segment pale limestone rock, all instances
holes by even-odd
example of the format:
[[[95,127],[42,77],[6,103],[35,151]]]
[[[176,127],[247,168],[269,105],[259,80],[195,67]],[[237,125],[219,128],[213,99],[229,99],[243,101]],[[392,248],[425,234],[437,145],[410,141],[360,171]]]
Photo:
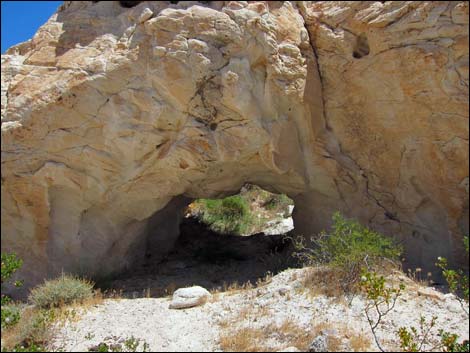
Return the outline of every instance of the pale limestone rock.
[[[403,239],[411,265],[427,268],[441,255],[456,261],[461,254],[460,239],[468,230],[468,2],[225,2],[214,2],[213,8],[185,1],[173,6],[165,2],[143,2],[130,9],[120,7],[118,2],[65,2],[31,40],[11,48],[2,57],[2,249],[17,252],[26,262],[18,276],[26,280],[25,289],[63,270],[97,277],[122,270],[139,260],[146,251],[162,255],[173,246],[184,207],[192,198],[225,196],[237,192],[245,181],[295,198],[294,221],[297,232],[308,235],[328,227],[333,211],[341,211],[378,230]]]
[[[444,294],[438,291],[433,288],[429,287],[421,287],[423,288],[419,288],[417,292],[418,296],[422,296],[433,299],[441,301],[445,301],[445,299]]]
[[[169,306],[170,309],[183,309],[202,305],[206,303],[208,299],[212,296],[205,288],[198,286],[192,286],[194,287],[182,288],[179,289],[174,292],[172,300]]]

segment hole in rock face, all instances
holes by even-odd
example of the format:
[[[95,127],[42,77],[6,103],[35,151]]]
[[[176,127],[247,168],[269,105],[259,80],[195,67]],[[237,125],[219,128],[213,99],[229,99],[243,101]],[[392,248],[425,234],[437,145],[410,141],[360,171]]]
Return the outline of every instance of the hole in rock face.
[[[369,48],[368,40],[365,34],[366,33],[362,33],[357,37],[356,42],[356,44],[353,53],[353,57],[357,59],[359,59],[363,57],[368,55],[370,51],[370,46]]]
[[[122,290],[124,296],[136,297],[149,295],[155,297],[172,294],[175,289],[195,285],[199,285],[209,290],[225,290],[233,286],[241,286],[249,282],[254,285],[269,273],[275,274],[289,267],[296,266],[296,261],[292,256],[293,246],[287,235],[294,228],[291,216],[294,206],[293,201],[284,194],[273,194],[253,185],[247,184],[241,190],[239,194],[221,199],[199,199],[192,202],[182,200],[181,204],[186,204],[179,223],[179,235],[165,254],[159,252],[162,247],[161,243],[155,242],[162,223],[150,230],[146,253],[140,264],[110,281],[101,285],[107,289]],[[164,211],[162,217],[166,220],[179,216]]]

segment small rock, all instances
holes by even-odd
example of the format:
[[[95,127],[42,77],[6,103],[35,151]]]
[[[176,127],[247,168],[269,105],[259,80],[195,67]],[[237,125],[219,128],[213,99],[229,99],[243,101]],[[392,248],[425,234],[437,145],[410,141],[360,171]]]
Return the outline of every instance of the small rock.
[[[161,46],[157,46],[153,48],[153,55],[157,57],[161,57],[165,55],[166,53],[166,48]]]
[[[172,301],[169,307],[171,309],[180,309],[192,307],[202,305],[212,296],[205,288],[198,286],[192,286],[194,287],[180,288],[174,292]]]
[[[291,291],[292,288],[291,287],[286,285],[287,286],[284,286],[278,289],[278,293],[282,296],[286,295],[287,293]]]
[[[462,310],[462,308],[460,304],[454,301],[447,303],[447,310],[453,313],[460,313]]]
[[[327,336],[322,334],[320,334],[320,335],[315,338],[314,338],[309,347],[309,352],[326,352],[328,347]]]
[[[148,8],[145,8],[139,17],[138,20],[139,23],[142,23],[146,21],[152,17],[153,15],[153,11]]]
[[[432,288],[426,287],[422,288],[419,288],[417,292],[419,296],[427,297],[428,298],[435,299],[440,301],[444,301],[445,299],[444,295],[441,293],[437,291]]]

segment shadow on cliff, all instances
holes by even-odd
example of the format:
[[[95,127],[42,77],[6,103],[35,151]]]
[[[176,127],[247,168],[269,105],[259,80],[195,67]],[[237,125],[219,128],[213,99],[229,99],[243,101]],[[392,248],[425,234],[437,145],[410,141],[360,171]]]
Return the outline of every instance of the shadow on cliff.
[[[120,5],[118,1],[109,1],[104,2],[90,2],[89,10],[86,14],[82,13],[83,9],[79,8],[75,11],[71,9],[63,10],[58,12],[56,22],[62,23],[62,31],[55,49],[55,55],[58,57],[65,54],[69,50],[75,48],[77,44],[83,47],[87,46],[98,37],[107,34],[111,34],[118,38],[122,37],[127,27],[115,20],[117,16],[128,9]]]
[[[275,274],[285,269],[296,265],[294,258],[291,256],[293,248],[291,242],[287,240],[285,235],[273,235],[267,236],[261,233],[250,236],[223,235],[213,232],[193,218],[187,218],[182,223],[180,227],[181,234],[172,251],[163,260],[155,261],[149,253],[142,265],[127,271],[119,276],[96,284],[103,290],[121,292],[124,297],[159,297],[168,295],[178,288],[198,285],[210,290],[224,290],[233,285],[240,286],[248,282],[254,285],[265,277],[267,273]]]

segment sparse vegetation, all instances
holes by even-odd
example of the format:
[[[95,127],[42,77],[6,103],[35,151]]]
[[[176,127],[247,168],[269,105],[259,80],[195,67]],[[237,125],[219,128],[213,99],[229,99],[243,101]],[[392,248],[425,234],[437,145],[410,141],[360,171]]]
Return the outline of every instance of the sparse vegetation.
[[[8,283],[13,275],[22,265],[22,260],[17,257],[14,253],[9,254],[5,253],[1,253],[1,284],[2,288],[1,301],[1,329],[11,326],[15,324],[19,321],[20,317],[21,309],[19,305],[13,302],[9,296],[3,294],[4,287],[3,289],[4,284]],[[22,285],[22,281],[16,281],[12,283],[14,286],[19,287]]]
[[[80,304],[85,305],[88,303],[93,304],[101,300],[101,296],[93,292],[93,285],[90,283],[72,276],[63,275],[57,279],[48,281],[32,290],[30,293],[29,299],[33,306],[26,306],[18,304],[15,307],[8,304],[6,313],[14,310],[15,323],[10,322],[6,330],[2,331],[2,349],[15,352],[26,351],[46,351],[46,348],[52,336],[52,327],[59,323],[76,318],[77,311],[69,306],[72,304]],[[2,305],[2,329],[4,311]],[[10,269],[7,273],[12,273]]]
[[[246,326],[234,328],[226,329],[221,333],[219,340],[220,347],[223,351],[238,352],[265,352],[273,349],[267,343],[270,339],[275,338],[281,342],[283,347],[295,346],[303,351],[307,351],[310,342],[314,336],[314,332],[297,325],[293,319],[287,319],[279,325],[271,324],[261,327]],[[244,313],[243,309],[240,313]]]
[[[137,352],[139,347],[142,342],[142,352],[149,352],[149,344],[146,342],[132,336],[129,338],[125,339],[123,343],[113,342],[102,342],[97,345],[93,346],[88,349],[89,352]],[[115,337],[114,341],[118,341],[118,337]]]
[[[246,184],[238,195],[231,196],[223,199],[199,199],[190,205],[191,212],[204,223],[208,225],[213,231],[224,234],[229,234],[242,235],[262,231],[265,227],[267,222],[272,219],[278,217],[277,213],[283,213],[284,217],[289,216],[289,205],[293,205],[293,201],[284,194],[273,194],[254,185]]]
[[[385,316],[393,310],[398,299],[405,287],[401,285],[394,287],[386,284],[385,278],[374,273],[364,273],[361,279],[361,285],[368,301],[364,309],[372,333],[375,341],[380,351],[385,352],[385,349],[379,339],[378,332]],[[402,351],[409,352],[426,352],[439,350],[446,352],[469,352],[469,345],[468,340],[458,343],[458,335],[444,331],[443,329],[438,329],[438,334],[441,338],[439,342],[431,339],[431,333],[435,329],[437,317],[433,316],[428,322],[425,317],[421,315],[418,328],[413,326],[409,327],[400,327],[397,332],[398,337]]]
[[[469,315],[469,303],[470,299],[469,292],[469,276],[461,269],[453,270],[455,269],[449,269],[447,259],[440,256],[436,264],[442,271],[442,273],[449,286],[450,292],[456,295],[461,305],[463,310]],[[469,238],[467,235],[464,239],[464,244],[468,262],[469,248]]]
[[[330,233],[322,232],[319,236],[310,238],[311,245],[306,245],[303,238],[293,239],[297,250],[296,255],[305,265],[323,266],[325,272],[332,272],[328,285],[339,287],[343,293],[355,293],[359,288],[359,281],[361,274],[366,271],[381,271],[391,266],[398,266],[399,255],[402,251],[401,247],[395,244],[392,239],[386,237],[363,226],[357,221],[345,218],[337,211],[333,216],[333,226]]]
[[[214,231],[224,234],[230,233],[239,234],[243,234],[247,231],[253,220],[252,219],[249,206],[245,199],[238,195],[233,196],[222,199],[202,199],[197,201],[200,205],[200,219],[205,223]]]
[[[93,284],[83,279],[68,275],[62,274],[59,278],[45,282],[32,290],[29,297],[29,301],[40,308],[48,308],[59,307],[77,302],[77,304],[93,297],[94,294],[93,289]]]
[[[396,304],[397,300],[401,293],[405,289],[403,285],[401,285],[395,288],[386,286],[385,278],[382,276],[378,276],[376,273],[364,272],[361,278],[361,286],[365,293],[367,301],[364,311],[376,343],[382,353],[385,351],[382,346],[377,334],[377,330],[379,329],[379,325],[382,321],[383,317],[393,310]]]

